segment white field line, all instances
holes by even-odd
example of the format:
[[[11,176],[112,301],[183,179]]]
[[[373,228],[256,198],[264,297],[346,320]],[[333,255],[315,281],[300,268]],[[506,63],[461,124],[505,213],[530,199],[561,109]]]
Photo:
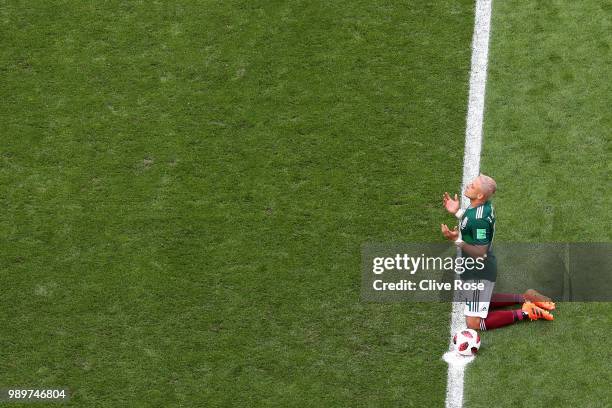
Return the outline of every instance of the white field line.
[[[472,44],[472,51],[467,120],[466,129],[461,193],[470,181],[479,174],[485,97],[491,17],[492,0],[476,0],[474,30]],[[463,391],[465,366],[471,361],[452,357],[452,334],[465,327],[465,319],[463,313],[464,305],[460,302],[453,302],[450,327],[451,337],[449,351],[444,359],[449,363],[447,384],[446,403],[446,408],[461,408],[463,404]],[[461,207],[465,209],[470,203],[463,195],[461,201]]]

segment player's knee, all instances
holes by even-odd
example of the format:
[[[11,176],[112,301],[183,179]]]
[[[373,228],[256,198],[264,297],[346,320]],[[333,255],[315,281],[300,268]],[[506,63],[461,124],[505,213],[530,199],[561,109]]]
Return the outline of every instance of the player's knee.
[[[478,330],[480,329],[480,325],[481,319],[482,318],[478,317],[468,316],[470,317],[466,317],[466,325],[469,329]]]

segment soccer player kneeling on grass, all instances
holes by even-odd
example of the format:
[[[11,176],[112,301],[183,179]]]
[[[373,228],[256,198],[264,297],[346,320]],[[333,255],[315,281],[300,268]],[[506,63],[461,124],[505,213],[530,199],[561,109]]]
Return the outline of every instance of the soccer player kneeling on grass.
[[[453,198],[446,192],[443,197],[443,204],[447,211],[455,215],[460,222],[460,230],[456,227],[451,231],[446,224],[441,224],[441,233],[461,250],[463,257],[484,258],[484,267],[480,270],[468,270],[461,275],[462,280],[471,282],[484,283],[484,290],[467,291],[461,294],[461,300],[465,300],[466,305],[465,312],[467,327],[472,329],[488,330],[506,326],[525,319],[536,320],[540,319],[553,320],[553,315],[549,312],[555,309],[555,304],[547,297],[530,288],[524,294],[511,294],[493,293],[497,271],[495,257],[491,247],[495,230],[495,212],[490,200],[496,190],[496,183],[490,176],[480,175],[470,182],[463,193],[470,201],[470,205],[466,210],[461,209],[457,195]],[[490,310],[519,304],[523,304],[520,309],[512,310]]]

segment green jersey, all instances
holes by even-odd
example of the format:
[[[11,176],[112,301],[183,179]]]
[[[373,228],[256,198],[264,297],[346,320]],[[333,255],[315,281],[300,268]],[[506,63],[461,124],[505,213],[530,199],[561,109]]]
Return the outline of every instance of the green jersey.
[[[487,202],[477,207],[466,209],[461,219],[461,234],[462,238],[467,244],[478,245],[488,245],[490,252],[495,230],[495,216],[494,209],[490,201]]]
[[[460,225],[461,237],[465,243],[473,245],[488,245],[487,256],[484,262],[485,267],[481,270],[468,270],[462,275],[462,279],[466,280],[473,279],[486,279],[491,281],[495,281],[497,272],[495,257],[492,250],[492,245],[495,232],[495,212],[493,206],[489,201],[477,207],[466,209],[461,219]]]

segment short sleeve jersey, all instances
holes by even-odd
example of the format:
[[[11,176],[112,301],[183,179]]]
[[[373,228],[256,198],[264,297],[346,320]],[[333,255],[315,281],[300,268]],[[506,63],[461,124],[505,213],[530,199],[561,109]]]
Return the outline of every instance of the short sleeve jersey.
[[[489,247],[488,251],[491,251],[491,245],[494,237],[495,229],[495,216],[494,209],[490,201],[487,202],[477,207],[466,209],[461,219],[461,237],[467,244],[478,245],[488,245]]]
[[[477,207],[466,209],[461,219],[460,227],[461,229],[461,237],[465,243],[475,245],[486,245],[488,246],[484,269],[480,270],[468,270],[462,274],[462,279],[466,280],[483,279],[495,282],[497,274],[497,265],[495,257],[492,250],[492,244],[495,232],[495,213],[492,205],[489,201]]]

